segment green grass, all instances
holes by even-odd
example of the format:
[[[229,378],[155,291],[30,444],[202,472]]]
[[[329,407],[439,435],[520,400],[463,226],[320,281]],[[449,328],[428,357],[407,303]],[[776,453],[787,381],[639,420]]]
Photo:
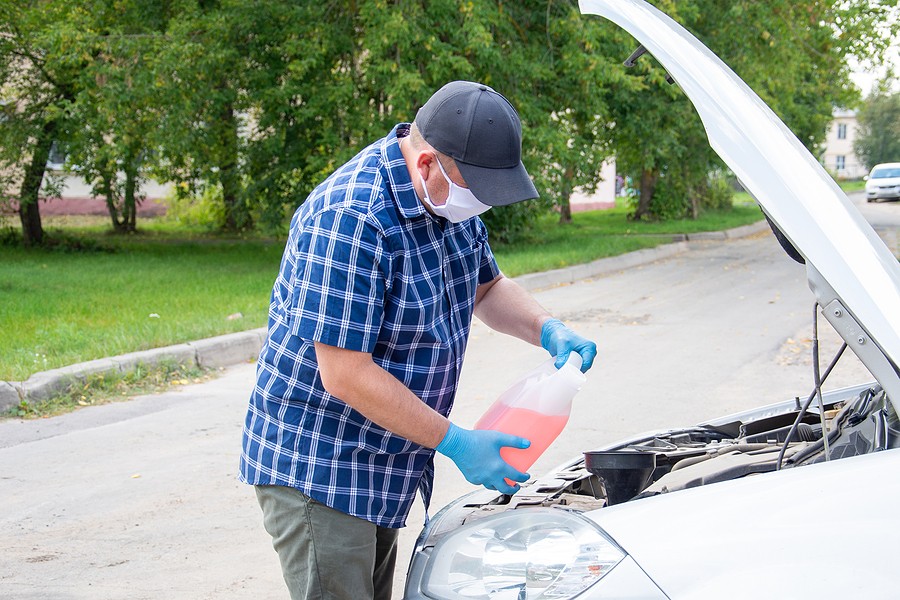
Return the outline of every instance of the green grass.
[[[847,194],[865,190],[865,181],[860,179],[861,180],[842,180],[837,182],[840,188]],[[734,200],[735,205],[751,203],[755,203],[755,202],[748,192],[739,192],[734,195],[733,202]]]
[[[110,235],[107,220],[96,217],[60,217],[44,220],[48,232],[57,228],[86,241],[87,251],[27,250],[0,245],[0,380],[22,381],[33,373],[80,362],[264,326],[271,288],[279,266],[284,241],[223,238],[172,225],[164,220],[143,219],[139,224],[142,234],[130,236]],[[513,244],[493,246],[498,262],[508,277],[572,265],[670,242],[671,234],[726,229],[761,219],[759,208],[738,204],[731,212],[705,214],[701,219],[652,223],[629,222],[626,208],[576,213],[572,224],[560,226],[555,215],[541,219],[525,238]],[[242,319],[227,319],[240,312]]]
[[[505,274],[510,277],[569,266],[671,242],[673,234],[680,234],[722,230],[749,224],[762,219],[762,213],[756,205],[736,204],[732,211],[706,212],[697,220],[678,220],[655,222],[632,222],[627,219],[628,209],[623,206],[608,210],[576,213],[571,224],[559,225],[557,216],[550,215],[542,218],[523,239],[510,244],[491,244],[499,265]]]
[[[32,373],[84,361],[264,326],[270,289],[277,272],[283,243],[256,240],[180,239],[167,236],[134,236],[118,240],[107,236],[112,252],[93,251],[69,252],[0,248],[0,380],[23,380]],[[238,312],[243,318],[227,320]]]
[[[865,190],[865,181],[860,179],[861,180],[848,180],[839,182],[840,187],[847,193]]]

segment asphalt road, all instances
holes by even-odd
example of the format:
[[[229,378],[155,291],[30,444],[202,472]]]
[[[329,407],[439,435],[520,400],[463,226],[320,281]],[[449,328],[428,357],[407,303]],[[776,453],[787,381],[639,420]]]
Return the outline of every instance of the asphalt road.
[[[0,594],[5,599],[165,599],[173,600],[286,598],[280,571],[251,489],[236,481],[240,431],[254,366],[246,364],[226,369],[219,378],[165,393],[83,410],[49,420],[0,422]],[[738,241],[693,243],[691,251],[649,265],[536,293],[539,301],[575,329],[599,342],[600,356],[576,402],[569,426],[531,471],[540,472],[601,443],[654,428],[685,425],[746,408],[809,393],[812,383],[808,352],[814,300],[805,282],[804,268],[787,258],[769,233]],[[545,359],[544,351],[492,332],[476,321],[453,420],[470,427],[489,403],[518,377]],[[471,488],[448,460],[438,456],[434,510]],[[395,596],[399,598],[410,552],[424,516],[418,502],[402,535]],[[825,389],[849,383],[866,374],[854,360],[839,366]],[[838,346],[825,322],[819,324],[824,356]],[[876,209],[900,209],[900,205],[873,205]]]
[[[900,201],[882,201],[870,203],[866,202],[864,192],[857,192],[849,196],[861,213],[879,234],[894,254],[900,256],[900,238],[898,234],[900,230]]]

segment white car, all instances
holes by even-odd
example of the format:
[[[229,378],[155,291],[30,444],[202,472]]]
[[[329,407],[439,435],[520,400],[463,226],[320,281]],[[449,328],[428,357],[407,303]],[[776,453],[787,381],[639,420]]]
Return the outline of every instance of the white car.
[[[710,143],[759,203],[787,253],[806,265],[808,281],[822,314],[874,377],[848,388],[822,393],[821,384],[839,356],[822,373],[814,366],[815,390],[786,390],[781,402],[683,429],[652,432],[591,451],[528,483],[513,497],[482,489],[449,504],[425,526],[416,544],[405,588],[406,600],[547,600],[551,599],[900,598],[895,571],[900,508],[900,264],[820,164],[748,86],[685,29],[642,0],[580,0],[581,12],[600,15],[626,29],[662,64],[694,104],[706,128]]]
[[[882,199],[900,199],[900,163],[883,163],[875,166],[867,177],[865,186],[868,203]]]

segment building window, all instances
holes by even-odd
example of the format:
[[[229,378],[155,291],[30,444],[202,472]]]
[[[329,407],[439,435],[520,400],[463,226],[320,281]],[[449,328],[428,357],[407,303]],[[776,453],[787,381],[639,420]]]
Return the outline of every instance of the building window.
[[[61,170],[64,166],[67,155],[67,149],[64,144],[57,141],[53,141],[51,147],[47,163],[47,168],[54,170]]]
[[[840,155],[836,157],[836,170],[838,171],[842,171],[845,169],[846,165],[845,157],[846,156]]]
[[[839,123],[837,127],[837,139],[843,140],[847,138],[847,124],[843,123]]]

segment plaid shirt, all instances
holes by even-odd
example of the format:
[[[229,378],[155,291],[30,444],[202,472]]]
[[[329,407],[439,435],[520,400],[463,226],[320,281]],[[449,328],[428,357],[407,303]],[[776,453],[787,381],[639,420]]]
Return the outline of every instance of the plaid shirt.
[[[372,354],[374,362],[389,372],[432,408],[446,416],[451,411],[471,323],[477,286],[495,278],[500,273],[487,241],[487,231],[478,217],[456,225],[427,212],[415,193],[397,138],[408,134],[408,124],[400,124],[386,137],[372,144],[319,185],[293,216],[290,233],[271,298],[267,338],[257,364],[257,381],[251,396],[243,434],[240,479],[250,484],[291,486],[328,506],[386,527],[403,527],[418,488],[427,508],[434,474],[433,451],[386,431],[325,390],[318,371],[314,342]]]

